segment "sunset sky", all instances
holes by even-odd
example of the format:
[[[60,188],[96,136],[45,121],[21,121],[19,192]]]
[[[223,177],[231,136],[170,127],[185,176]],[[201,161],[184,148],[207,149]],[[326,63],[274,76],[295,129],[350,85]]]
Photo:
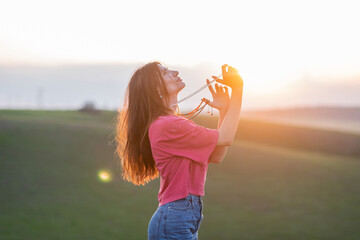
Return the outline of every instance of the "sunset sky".
[[[359,90],[360,76],[360,36],[358,28],[360,21],[357,1],[191,1],[180,1],[78,1],[74,0],[50,1],[24,1],[13,0],[0,2],[0,75],[0,81],[7,89],[0,90],[0,99],[7,100],[9,96],[18,94],[11,83],[15,77],[8,72],[4,73],[6,69],[26,66],[45,68],[74,65],[128,65],[135,66],[126,73],[127,77],[139,64],[154,60],[159,60],[171,68],[190,69],[195,73],[197,67],[202,66],[206,71],[201,72],[201,77],[218,75],[222,64],[227,63],[238,68],[244,80],[249,99],[259,99],[255,107],[271,107],[267,97],[280,98],[272,104],[282,103],[279,94],[287,94],[300,86],[310,89],[319,86],[346,87]],[[190,93],[205,82],[205,79],[195,79],[184,93]],[[349,96],[353,99],[342,99],[340,105],[360,105],[360,99]],[[322,100],[313,104],[334,104],[328,95],[329,102]],[[310,104],[305,102],[297,101],[292,104]]]

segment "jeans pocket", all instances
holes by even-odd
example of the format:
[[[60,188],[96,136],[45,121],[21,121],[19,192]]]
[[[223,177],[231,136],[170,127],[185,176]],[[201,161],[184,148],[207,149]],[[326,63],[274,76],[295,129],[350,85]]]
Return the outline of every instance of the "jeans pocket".
[[[190,209],[191,207],[191,201],[188,199],[184,199],[186,198],[178,200],[177,200],[173,202],[171,202],[168,206],[169,209],[178,210],[183,210]]]
[[[197,222],[192,213],[192,208],[186,209],[181,209],[171,208],[169,207],[166,212],[165,229],[166,237],[169,239],[192,239],[193,235],[196,233],[197,229]]]
[[[148,230],[148,239],[157,239],[159,235],[159,230],[161,226],[161,220],[163,215],[163,211],[161,209],[157,209],[155,213],[153,215],[149,223]]]

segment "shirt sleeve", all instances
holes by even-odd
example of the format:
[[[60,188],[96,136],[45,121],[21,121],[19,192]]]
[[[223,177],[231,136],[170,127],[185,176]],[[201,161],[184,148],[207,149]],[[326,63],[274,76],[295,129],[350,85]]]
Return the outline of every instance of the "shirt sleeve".
[[[166,119],[161,126],[156,129],[158,137],[157,145],[161,149],[168,154],[188,158],[194,161],[204,164],[208,161],[211,154],[216,146],[218,140],[219,134],[218,130],[206,128],[201,126],[197,125],[191,121],[182,117],[177,116],[173,116]]]

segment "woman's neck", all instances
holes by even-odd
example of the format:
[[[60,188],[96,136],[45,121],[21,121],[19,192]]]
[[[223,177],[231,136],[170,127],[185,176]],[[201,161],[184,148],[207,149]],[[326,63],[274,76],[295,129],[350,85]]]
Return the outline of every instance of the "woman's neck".
[[[177,94],[175,95],[169,96],[170,106],[170,108],[176,112],[177,108],[177,102],[178,102],[177,98]]]

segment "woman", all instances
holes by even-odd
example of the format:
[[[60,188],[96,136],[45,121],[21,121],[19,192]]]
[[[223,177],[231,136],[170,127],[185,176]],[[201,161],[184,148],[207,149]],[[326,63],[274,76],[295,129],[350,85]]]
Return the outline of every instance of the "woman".
[[[197,125],[190,120],[177,115],[177,95],[185,86],[177,71],[167,69],[156,61],[145,65],[135,71],[127,87],[124,109],[120,115],[117,133],[117,152],[120,157],[124,179],[132,182],[136,185],[143,185],[160,175],[159,206],[149,222],[148,239],[197,239],[200,223],[203,217],[201,196],[204,196],[204,188],[208,163],[220,163],[224,159],[228,146],[232,145],[237,127],[242,103],[243,81],[236,69],[222,65],[222,80],[215,77],[217,82],[228,86],[232,89],[231,100],[226,87],[215,85],[215,90],[209,85],[209,89],[213,97],[213,102],[208,101],[209,105],[219,110],[219,121],[217,129],[210,129]]]

